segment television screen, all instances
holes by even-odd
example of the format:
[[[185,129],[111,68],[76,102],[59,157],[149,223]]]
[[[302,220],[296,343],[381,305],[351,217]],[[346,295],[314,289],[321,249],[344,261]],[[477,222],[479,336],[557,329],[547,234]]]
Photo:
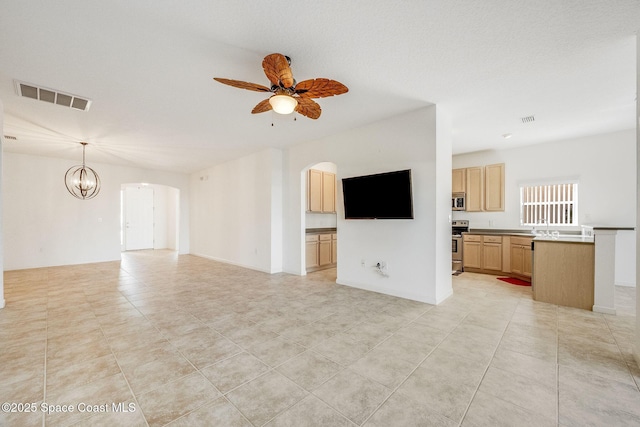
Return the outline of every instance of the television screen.
[[[344,205],[345,209],[345,219],[413,219],[411,175],[411,169],[392,172],[342,179]]]

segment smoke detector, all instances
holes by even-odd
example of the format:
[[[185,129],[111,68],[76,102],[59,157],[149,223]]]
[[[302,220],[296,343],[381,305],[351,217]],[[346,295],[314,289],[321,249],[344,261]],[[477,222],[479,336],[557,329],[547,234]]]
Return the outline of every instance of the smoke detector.
[[[92,101],[88,98],[75,95],[29,83],[16,80],[14,80],[17,94],[20,96],[42,101],[67,107],[82,111],[88,111]]]

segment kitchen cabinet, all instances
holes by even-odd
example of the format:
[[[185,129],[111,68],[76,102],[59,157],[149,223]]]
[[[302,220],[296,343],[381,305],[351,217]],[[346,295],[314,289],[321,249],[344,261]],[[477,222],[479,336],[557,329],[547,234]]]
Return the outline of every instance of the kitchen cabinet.
[[[502,236],[463,235],[463,270],[468,271],[495,274],[499,274],[502,270]]]
[[[305,238],[306,244],[306,251],[305,255],[307,271],[314,271],[335,266],[337,262],[337,234],[329,232],[322,232],[318,233],[308,233]]]
[[[484,193],[484,211],[504,211],[504,165],[502,162],[501,164],[487,165],[484,171],[485,178]]]
[[[512,275],[520,276],[526,280],[531,278],[532,272],[532,257],[531,244],[532,238],[526,237],[511,237],[510,252],[510,271]]]
[[[333,232],[332,237],[332,241],[331,260],[332,264],[337,264],[337,234]]]
[[[534,240],[532,286],[534,300],[565,306],[573,307],[588,310],[592,310],[594,302],[595,266],[595,252],[593,243],[580,243],[556,241],[540,241]]]
[[[310,235],[306,235],[306,248],[305,252],[306,256],[306,268],[308,269],[315,268],[319,267],[319,234],[312,234]]]
[[[309,212],[324,213],[335,213],[336,209],[336,175],[332,173],[313,169],[308,170],[308,186],[307,209]]]
[[[504,163],[490,165],[455,169],[452,170],[452,192],[466,192],[466,211],[471,212],[480,212],[485,211],[489,212],[504,211],[505,204],[504,200],[505,192],[505,167]]]
[[[334,173],[322,172],[322,212],[326,212],[335,213],[336,209],[336,177]]]
[[[482,267],[482,236],[472,235],[465,235],[463,238],[463,270],[472,269],[476,269],[480,270]]]
[[[484,172],[482,167],[472,167],[466,169],[466,211],[473,212],[478,212],[483,210],[484,190],[484,183],[483,178]]]
[[[498,274],[502,271],[502,236],[483,236],[482,253],[482,270],[486,272]]]
[[[466,192],[466,169],[462,168],[457,169],[452,169],[452,192],[455,193],[462,192]]]
[[[324,266],[328,265],[332,263],[331,254],[332,245],[331,240],[331,234],[319,234],[319,252],[318,256],[319,260],[319,266]]]

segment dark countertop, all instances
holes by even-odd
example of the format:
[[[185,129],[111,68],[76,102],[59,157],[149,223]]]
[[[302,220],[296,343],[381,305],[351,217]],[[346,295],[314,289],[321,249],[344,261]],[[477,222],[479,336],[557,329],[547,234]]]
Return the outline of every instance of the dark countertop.
[[[507,235],[521,237],[537,237],[529,231],[525,230],[518,230],[496,229],[471,229],[467,232],[462,233],[464,234],[473,235]]]
[[[306,234],[316,234],[331,233],[335,233],[337,232],[337,228],[333,227],[335,228],[307,228],[305,231]]]

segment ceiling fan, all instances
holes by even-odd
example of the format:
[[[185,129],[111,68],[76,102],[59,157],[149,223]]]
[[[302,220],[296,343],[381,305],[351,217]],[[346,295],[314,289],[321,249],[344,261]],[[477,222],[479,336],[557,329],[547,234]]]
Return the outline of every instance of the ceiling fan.
[[[242,81],[214,77],[215,81],[235,87],[260,92],[269,92],[274,94],[257,104],[251,112],[255,114],[271,110],[281,114],[289,114],[295,112],[315,120],[321,116],[321,109],[319,104],[311,99],[338,95],[348,92],[348,88],[340,82],[324,78],[310,79],[297,83],[292,74],[290,67],[290,58],[276,52],[265,57],[262,63],[265,74],[271,83],[270,87]]]

